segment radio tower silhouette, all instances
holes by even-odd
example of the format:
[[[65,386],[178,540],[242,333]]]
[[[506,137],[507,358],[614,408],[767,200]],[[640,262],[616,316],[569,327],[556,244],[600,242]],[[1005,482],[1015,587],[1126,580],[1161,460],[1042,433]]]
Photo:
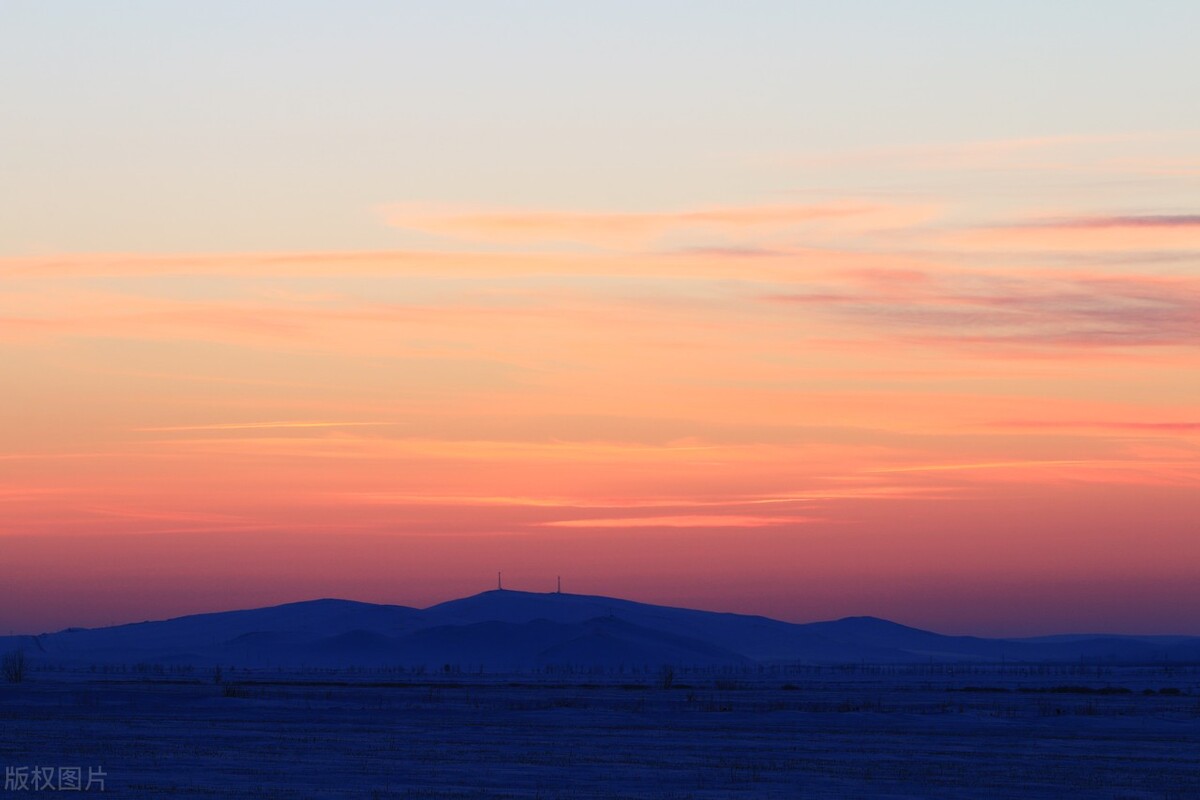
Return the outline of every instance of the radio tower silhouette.
[[[557,587],[556,592],[557,594],[561,594],[561,576],[557,576]]]
[[[498,571],[497,576],[497,590],[503,590],[501,577],[502,573]]]

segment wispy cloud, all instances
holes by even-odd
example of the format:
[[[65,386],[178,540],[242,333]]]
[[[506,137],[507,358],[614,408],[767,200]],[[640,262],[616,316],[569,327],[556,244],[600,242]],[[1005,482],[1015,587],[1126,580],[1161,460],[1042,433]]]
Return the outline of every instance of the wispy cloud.
[[[1200,214],[1151,215],[1105,216],[1068,218],[1008,225],[998,227],[1010,229],[1023,229],[1027,228],[1042,229],[1052,228],[1067,229],[1158,228],[1200,227]]]
[[[767,501],[742,498],[710,499],[684,496],[674,497],[599,497],[579,496],[575,497],[557,496],[496,496],[378,492],[371,493],[355,492],[335,495],[335,500],[394,506],[421,505],[452,506],[488,506],[557,509],[563,508],[580,509],[622,509],[744,506]],[[785,502],[799,502],[796,497]]]
[[[674,234],[689,233],[695,235],[740,233],[761,235],[765,232],[793,229],[814,223],[831,224],[848,221],[856,227],[907,224],[926,218],[932,213],[928,208],[888,206],[854,203],[839,203],[822,205],[773,205],[732,207],[663,212],[571,212],[548,210],[488,209],[394,205],[383,209],[384,218],[392,226],[430,233],[497,243],[570,242],[604,247],[643,248],[655,240]]]
[[[569,496],[430,494],[398,492],[346,492],[329,495],[330,502],[390,506],[446,506],[515,507],[539,509],[576,509],[581,510],[604,509],[667,509],[746,508],[762,505],[794,505],[811,506],[829,501],[886,500],[943,497],[953,493],[953,489],[941,487],[923,487],[877,484],[840,488],[825,488],[763,494],[733,494],[725,495],[697,494],[670,496],[634,495],[619,497],[584,494]]]
[[[368,251],[236,252],[201,254],[167,253],[67,253],[0,257],[0,276],[32,287],[24,298],[34,300],[46,281],[58,281],[57,288],[69,288],[74,295],[95,279],[231,279],[244,282],[360,278],[376,280],[534,279],[589,278],[757,279],[787,282],[803,278],[813,270],[873,268],[883,264],[926,269],[938,260],[897,250],[883,254],[868,249],[839,247],[826,242],[827,235],[846,234],[851,241],[864,228],[896,226],[900,231],[914,219],[925,220],[934,212],[922,207],[910,211],[901,206],[894,215],[825,217],[820,227],[806,226],[803,237],[774,237],[752,229],[725,229],[728,235],[664,241],[659,248],[633,251],[544,251],[527,248],[481,251],[439,249]],[[13,318],[34,326],[39,320],[18,305]],[[259,294],[252,298],[263,306],[261,284]],[[322,309],[305,306],[314,314]]]
[[[1200,282],[1191,278],[1073,275],[1044,272],[1008,273],[955,272],[917,273],[906,271],[887,276],[861,276],[843,284],[827,283],[803,292],[792,290],[762,298],[772,304],[803,306],[807,313],[824,313],[864,328],[893,332],[913,342],[936,343],[942,340],[952,346],[993,344],[1057,349],[1142,347],[1187,345],[1200,341]]]
[[[944,244],[954,246],[999,248],[1022,251],[1043,249],[1047,250],[1094,251],[1141,251],[1147,253],[1184,250],[1200,250],[1200,215],[1189,213],[1161,214],[1144,214],[1057,216],[1025,219],[989,225],[980,225],[968,230],[947,233],[941,238]]]
[[[1168,460],[1130,452],[1123,458],[1019,460],[987,462],[920,464],[870,469],[871,473],[892,474],[958,474],[986,484],[1001,482],[1036,485],[1075,483],[1116,484],[1150,486],[1200,486],[1200,465],[1194,457],[1174,455]]]
[[[153,510],[141,506],[124,508],[107,506],[85,506],[80,509],[89,514],[133,520],[142,520],[160,522],[200,523],[223,527],[231,524],[248,523],[244,516],[218,513],[177,510]]]
[[[218,431],[241,430],[278,429],[351,428],[356,427],[393,426],[401,423],[377,421],[268,421],[266,422],[226,423],[146,427],[133,428],[138,432]]]
[[[584,528],[751,528],[810,523],[822,521],[814,518],[791,516],[704,515],[681,515],[673,516],[630,517],[557,520],[540,523],[544,527]]]
[[[1144,421],[1034,420],[1012,420],[987,423],[986,427],[1002,429],[1073,429],[1172,434],[1200,431],[1200,421],[1166,421],[1162,422]]]
[[[1037,468],[1078,465],[1090,462],[1078,460],[1056,460],[1001,461],[993,462],[944,464],[923,464],[868,469],[867,472],[880,473],[933,472],[947,472],[1004,469],[1023,468]]]

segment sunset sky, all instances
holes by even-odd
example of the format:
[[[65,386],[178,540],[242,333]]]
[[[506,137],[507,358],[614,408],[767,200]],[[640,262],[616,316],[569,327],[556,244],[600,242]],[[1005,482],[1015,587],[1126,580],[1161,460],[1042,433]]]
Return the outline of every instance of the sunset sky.
[[[1200,3],[1190,2],[151,2],[0,1],[0,634],[129,621],[330,596],[421,606],[494,587],[498,569],[511,589],[572,591],[806,621],[867,613],[949,633],[1012,635],[1098,631],[1200,634]]]

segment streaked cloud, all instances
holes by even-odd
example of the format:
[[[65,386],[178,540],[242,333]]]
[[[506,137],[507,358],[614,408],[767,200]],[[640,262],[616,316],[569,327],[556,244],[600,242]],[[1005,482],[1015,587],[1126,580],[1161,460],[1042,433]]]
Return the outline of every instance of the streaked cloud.
[[[773,205],[714,208],[666,212],[569,212],[550,210],[484,209],[394,205],[382,210],[389,225],[423,232],[497,243],[566,242],[610,247],[642,249],[671,234],[697,236],[738,234],[755,236],[807,227],[815,224],[831,226],[835,229],[904,225],[927,218],[932,212],[926,208],[840,203],[824,205]]]
[[[805,517],[789,517],[730,515],[682,515],[678,516],[623,517],[558,520],[541,523],[544,527],[577,528],[752,528],[809,523],[819,520]]]
[[[942,241],[950,246],[990,247],[1014,250],[1128,251],[1148,253],[1159,251],[1200,251],[1200,215],[1189,213],[1161,214],[1142,214],[1066,216],[1035,218],[982,226],[969,230],[946,234]]]
[[[868,471],[883,473],[926,472],[1003,469],[1020,468],[1035,468],[1078,465],[1086,462],[1075,460],[1038,460],[1034,461],[1009,461],[974,463],[909,465],[900,467],[894,467],[876,468]]]
[[[1129,228],[1184,228],[1200,227],[1200,214],[1187,214],[1159,215],[1149,214],[1147,215],[1086,217],[1025,223],[1025,225],[1014,224],[1006,227],[1019,229],[1023,228],[1094,229]]]
[[[1104,430],[1125,432],[1158,433],[1169,435],[1196,431],[1200,432],[1200,421],[1134,421],[1090,420],[1013,420],[990,423],[986,426],[1003,429],[1061,429]]]
[[[137,432],[216,431],[272,429],[347,428],[361,427],[393,426],[398,423],[375,421],[270,421],[266,422],[226,423],[148,427],[134,428]]]
[[[763,297],[769,303],[802,306],[809,313],[835,315],[854,325],[910,335],[917,341],[932,343],[943,337],[948,343],[1046,346],[1053,348],[1175,346],[1200,342],[1200,279],[1189,277],[1165,277],[1064,274],[1045,271],[1017,273],[902,271],[859,277],[844,285],[827,283],[808,292],[790,291]]]

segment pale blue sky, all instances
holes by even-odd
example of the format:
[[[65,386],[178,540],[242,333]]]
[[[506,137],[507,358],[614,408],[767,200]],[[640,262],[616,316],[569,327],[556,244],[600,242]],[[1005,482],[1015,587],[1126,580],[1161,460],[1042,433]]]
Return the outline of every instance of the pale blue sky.
[[[651,209],[778,201],[800,191],[935,190],[943,184],[901,186],[880,171],[813,169],[808,159],[858,149],[926,146],[1032,137],[1194,132],[1200,125],[1199,2],[1063,2],[744,2],[70,2],[1,0],[0,5],[0,181],[0,252],[11,254],[66,250],[215,250],[389,247],[409,240],[382,225],[372,208],[394,202],[602,209]]]

